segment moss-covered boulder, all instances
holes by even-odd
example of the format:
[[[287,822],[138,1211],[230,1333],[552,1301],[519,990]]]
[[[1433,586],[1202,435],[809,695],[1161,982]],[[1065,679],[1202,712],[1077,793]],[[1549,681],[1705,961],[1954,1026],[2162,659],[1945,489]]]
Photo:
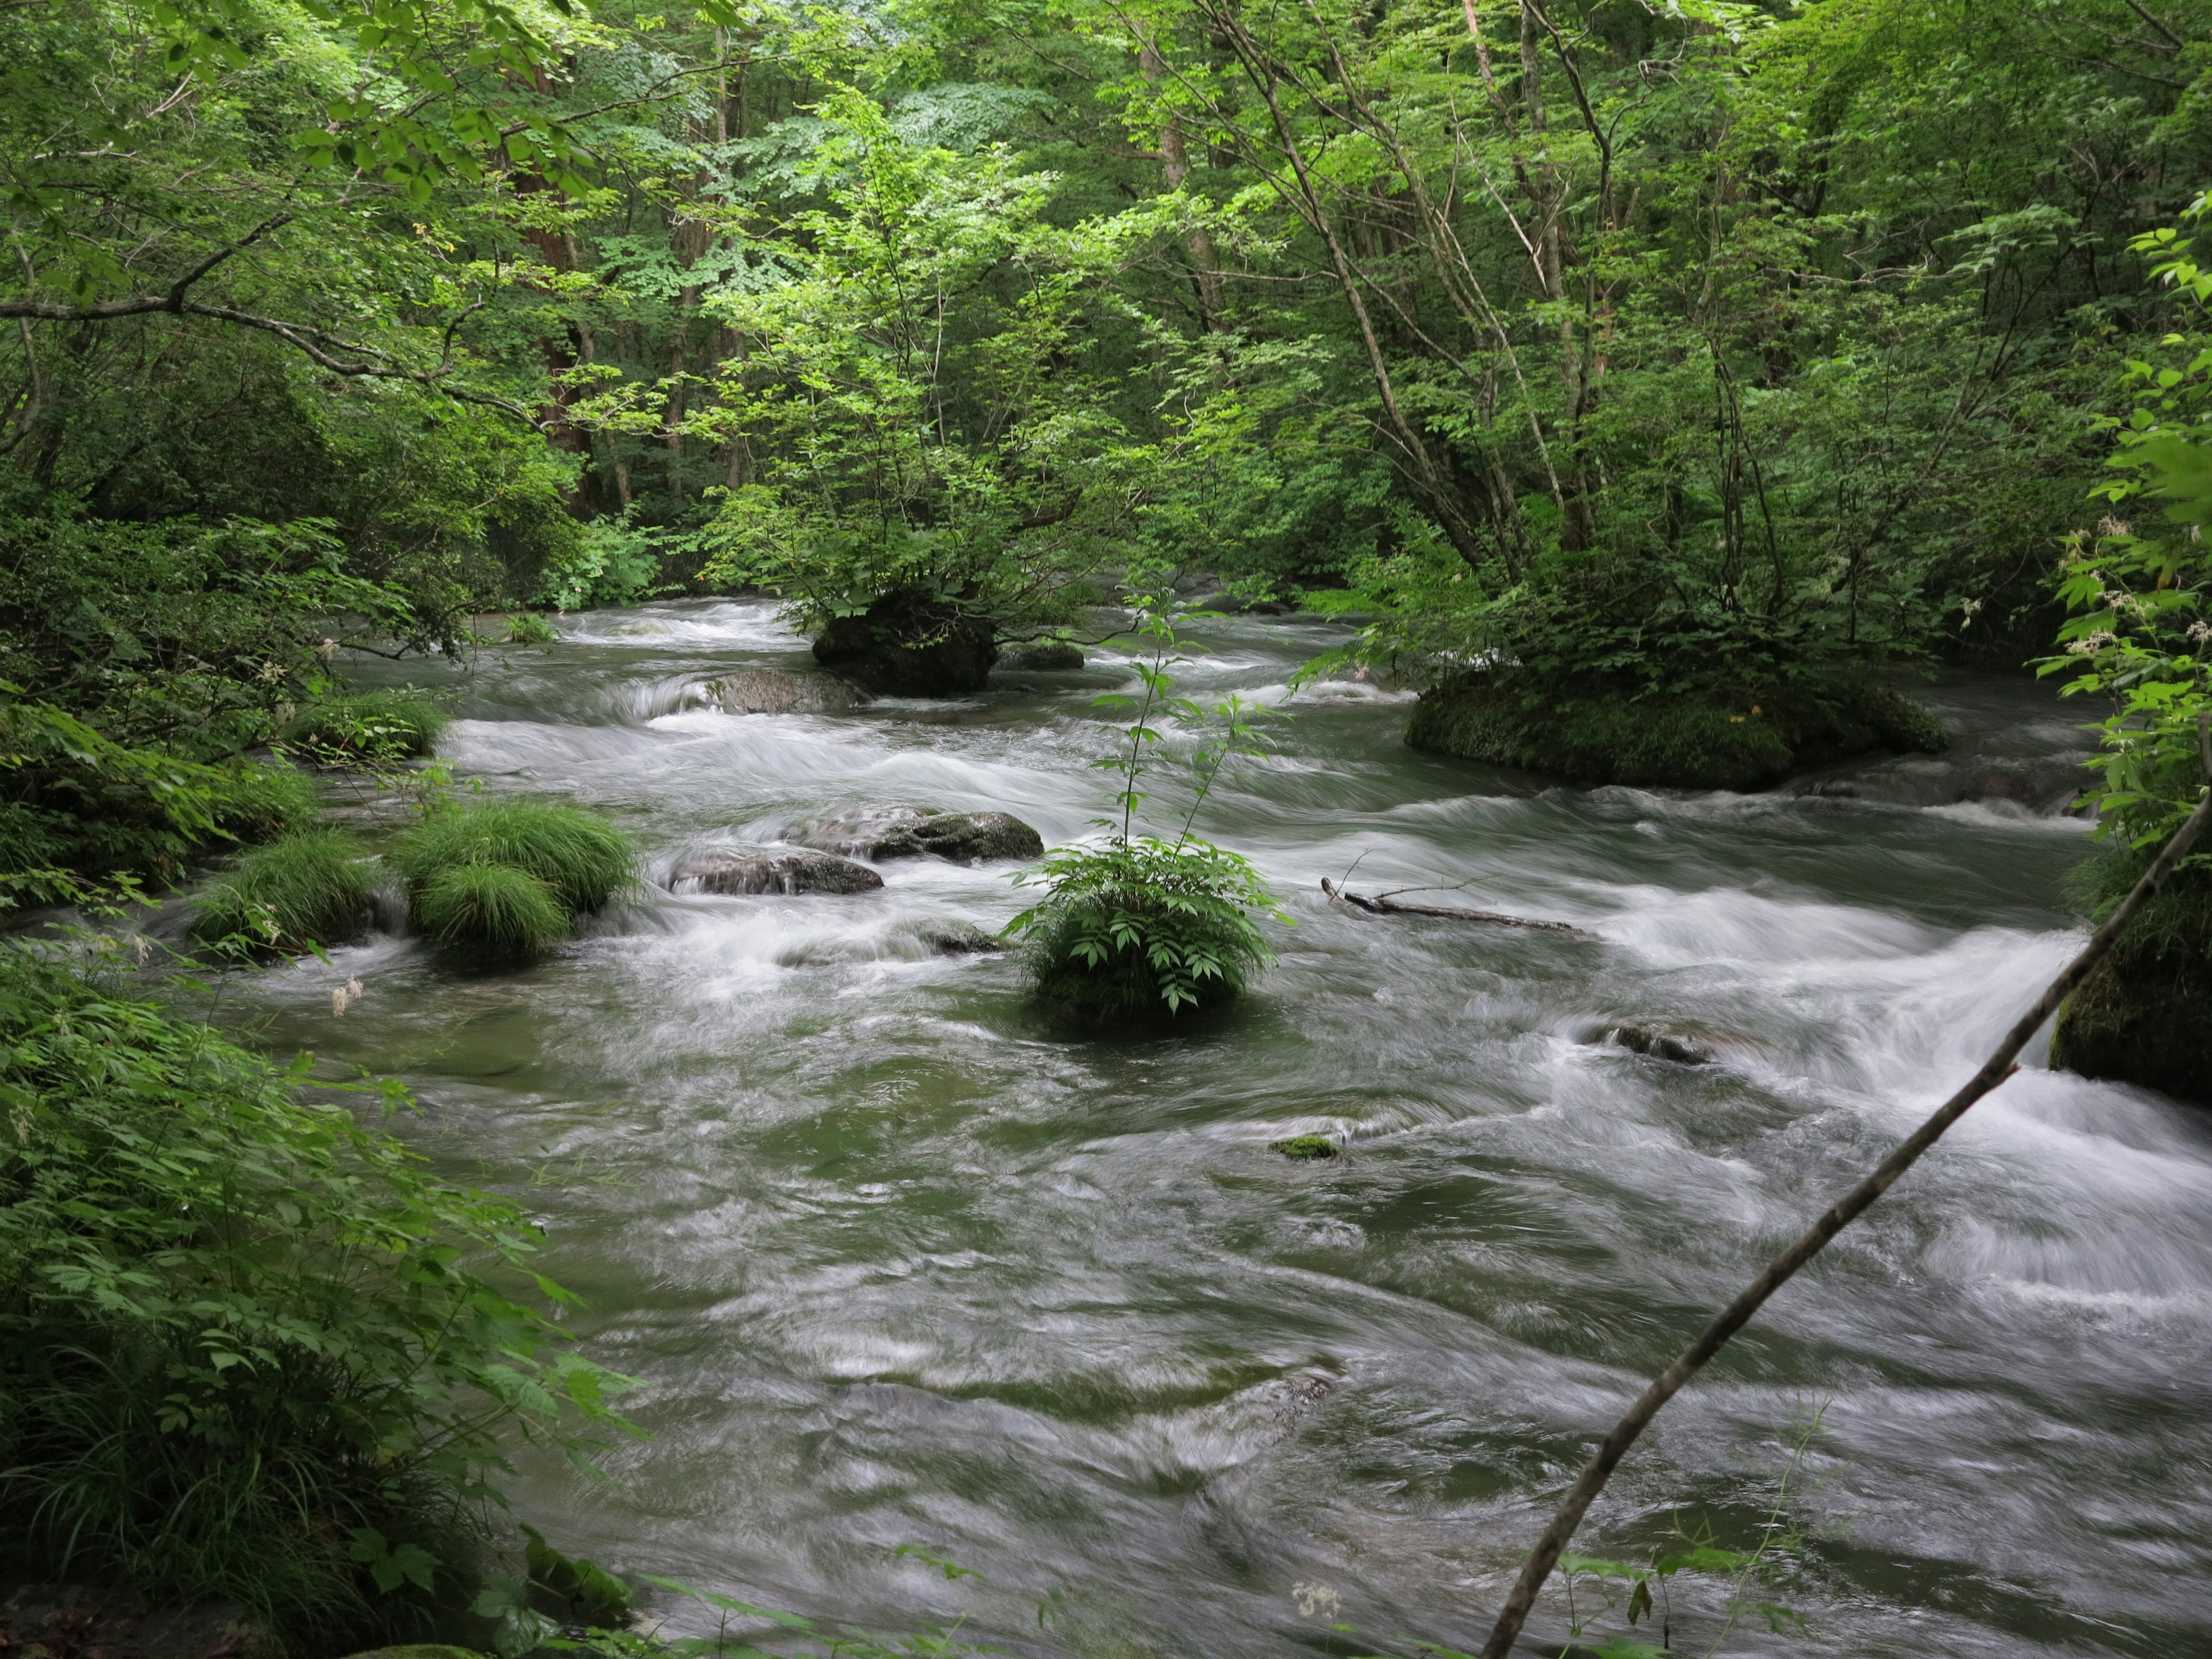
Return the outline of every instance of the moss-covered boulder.
[[[1039,672],[1073,672],[1085,666],[1085,654],[1080,647],[1064,641],[1040,641],[1008,645],[1002,649],[994,666],[1002,670]]]
[[[1562,776],[1578,782],[1744,790],[1769,785],[1796,771],[1872,751],[1935,752],[1948,745],[1940,721],[1923,707],[1883,686],[1838,682],[1815,689],[1769,687],[1665,695],[1640,693],[1635,686],[1592,681],[1553,689],[1486,672],[1461,676],[1422,695],[1406,737],[1412,746]]]
[[[2054,1034],[2050,1064],[2088,1078],[2136,1085],[2204,1106],[2212,1106],[2212,870],[2186,869],[2151,902],[2062,1009]],[[2109,857],[2086,869],[2074,895],[2093,915],[2110,909],[2143,867],[2140,857]]]
[[[983,690],[999,653],[991,623],[955,606],[920,593],[897,592],[877,599],[864,614],[835,617],[813,643],[813,653],[819,663],[874,693],[896,696],[939,697],[959,696]]]

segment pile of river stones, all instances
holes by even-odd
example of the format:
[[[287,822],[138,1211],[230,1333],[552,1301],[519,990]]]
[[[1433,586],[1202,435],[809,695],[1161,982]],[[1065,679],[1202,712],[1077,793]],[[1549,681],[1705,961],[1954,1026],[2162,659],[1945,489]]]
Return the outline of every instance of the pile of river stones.
[[[849,895],[880,890],[885,883],[871,864],[909,858],[936,858],[965,865],[1038,859],[1045,849],[1036,829],[1006,812],[950,811],[912,804],[888,803],[857,806],[797,820],[784,826],[776,844],[701,848],[677,860],[665,879],[667,890],[678,895]],[[859,707],[866,696],[832,675],[743,669],[699,685],[700,697],[732,714],[827,713]],[[1002,941],[967,922],[944,920],[911,930],[931,949],[942,954],[969,954],[1005,949]]]

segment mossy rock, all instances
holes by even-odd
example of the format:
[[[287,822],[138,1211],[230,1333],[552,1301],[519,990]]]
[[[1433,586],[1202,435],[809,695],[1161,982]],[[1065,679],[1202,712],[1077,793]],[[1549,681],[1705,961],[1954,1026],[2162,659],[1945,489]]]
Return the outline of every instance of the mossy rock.
[[[2185,870],[2156,897],[2061,1009],[2051,1045],[2050,1065],[2091,1079],[2138,1085],[2212,1108],[2212,871]],[[2143,866],[2141,855],[2126,855],[2096,860],[2075,886],[2075,897],[2098,896],[2091,910],[2106,909]]]
[[[1041,641],[1004,646],[994,666],[1002,670],[1039,672],[1073,672],[1085,667],[1086,659],[1082,647],[1063,641]]]
[[[878,599],[864,614],[834,617],[812,645],[818,663],[878,695],[929,698],[962,696],[983,690],[999,654],[993,629],[988,622],[921,592],[899,592]]]
[[[1871,751],[1934,752],[1948,745],[1940,722],[1929,711],[1885,687],[1837,684],[1814,691],[1794,688],[1640,696],[1633,687],[1587,682],[1555,692],[1483,673],[1461,677],[1422,695],[1406,737],[1411,746],[1559,775],[1578,782],[1745,790],[1768,785],[1799,770]]]
[[[1340,1149],[1331,1139],[1323,1135],[1306,1134],[1269,1142],[1269,1149],[1295,1161],[1321,1160],[1338,1157]]]

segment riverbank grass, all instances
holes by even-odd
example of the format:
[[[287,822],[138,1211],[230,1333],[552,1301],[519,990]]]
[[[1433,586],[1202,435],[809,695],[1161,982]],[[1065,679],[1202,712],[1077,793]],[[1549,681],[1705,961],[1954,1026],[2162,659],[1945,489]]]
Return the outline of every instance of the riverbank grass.
[[[345,765],[373,761],[392,762],[428,756],[453,718],[445,708],[421,693],[405,690],[378,690],[328,699],[301,709],[280,730],[279,741],[322,765]]]
[[[629,836],[603,818],[582,808],[536,802],[500,802],[438,808],[400,840],[389,856],[406,884],[416,925],[438,943],[526,954],[568,934],[574,915],[598,911],[633,880],[634,850]]]
[[[240,940],[249,949],[288,952],[338,943],[358,933],[367,921],[372,893],[363,849],[354,838],[340,830],[295,832],[243,855],[230,872],[194,898],[191,934],[204,945]]]
[[[450,946],[476,946],[509,955],[533,955],[568,935],[573,924],[570,914],[547,883],[520,869],[500,864],[461,864],[440,871],[428,880],[413,901],[411,914],[420,931],[436,944]]]

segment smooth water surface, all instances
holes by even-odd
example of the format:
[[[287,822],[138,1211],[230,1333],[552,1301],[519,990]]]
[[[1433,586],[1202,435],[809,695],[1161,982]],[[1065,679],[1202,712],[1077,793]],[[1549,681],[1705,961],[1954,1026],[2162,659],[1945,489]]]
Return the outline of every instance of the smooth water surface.
[[[1275,754],[1232,775],[1199,825],[1261,865],[1297,918],[1261,989],[1230,1013],[1156,1039],[1069,1033],[1031,1009],[1013,959],[929,957],[908,928],[933,917],[1000,926],[1023,902],[1006,868],[886,863],[884,890],[857,897],[674,897],[653,887],[529,970],[464,971],[389,935],[255,983],[274,1041],[409,1078],[427,1110],[405,1133],[446,1168],[520,1197],[550,1230],[548,1270],[586,1296],[588,1351],[641,1381],[629,1408],[653,1438],[616,1450],[607,1486],[527,1462],[517,1508],[574,1553],[882,1631],[943,1622],[1026,1653],[1231,1658],[1413,1638],[1477,1645],[1526,1547],[1598,1433],[1742,1280],[1970,1071],[2081,939],[2054,903],[2083,823],[1963,793],[2063,793],[2084,716],[2027,681],[1959,678],[1929,693],[1961,739],[1953,753],[1844,768],[1858,797],[1566,789],[1403,748],[1404,697],[1340,679],[1283,700],[1294,669],[1340,635],[1312,622],[1214,620],[1187,683],[1284,704]],[[1988,1102],[1662,1416],[1595,1513],[1582,1548],[1641,1554],[1678,1524],[1753,1543],[1803,1421],[1826,1407],[1784,1509],[1806,1540],[1781,1595],[1812,1623],[1787,1641],[1753,1619],[1726,1650],[1844,1656],[2212,1653],[2212,1131],[2197,1113],[2147,1095],[2030,1069]],[[808,665],[764,605],[688,601],[567,619],[557,647],[488,653],[465,680],[446,753],[464,781],[601,805],[640,835],[649,878],[696,845],[771,839],[795,816],[874,800],[1011,811],[1064,842],[1107,806],[1112,726],[1089,700],[1131,678],[1109,652],[1080,674],[1011,676],[987,696],[821,716],[733,716],[699,707],[684,688],[730,666]],[[1464,883],[1459,902],[1577,923],[1601,942],[1331,908],[1316,884],[1358,863],[1355,889]],[[1589,1040],[1625,1020],[1698,1036],[1718,1061],[1682,1067]],[[1721,1587],[1677,1598],[1677,1641],[1705,1650]],[[1307,1132],[1342,1137],[1347,1157],[1292,1164],[1267,1143]],[[904,1546],[944,1553],[985,1576],[950,1583]],[[368,994],[337,1018],[327,988],[353,975]]]

